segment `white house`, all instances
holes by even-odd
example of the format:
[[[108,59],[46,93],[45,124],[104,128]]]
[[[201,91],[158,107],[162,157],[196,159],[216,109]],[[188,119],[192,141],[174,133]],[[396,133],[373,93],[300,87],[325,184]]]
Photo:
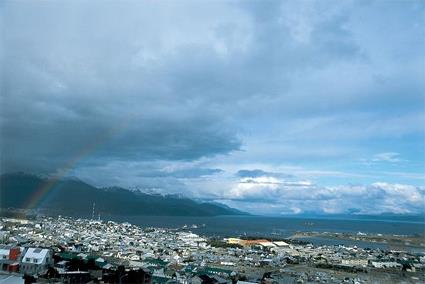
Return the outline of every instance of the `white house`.
[[[379,262],[372,261],[371,263],[373,267],[378,268],[401,268],[402,266],[401,264],[393,261]]]
[[[366,259],[342,259],[341,262],[342,264],[352,266],[357,266],[366,267],[368,264],[368,260]]]
[[[47,271],[47,268],[53,264],[52,252],[48,249],[38,248],[28,248],[24,254],[23,259],[22,257],[20,271],[23,273],[32,275],[41,274]]]

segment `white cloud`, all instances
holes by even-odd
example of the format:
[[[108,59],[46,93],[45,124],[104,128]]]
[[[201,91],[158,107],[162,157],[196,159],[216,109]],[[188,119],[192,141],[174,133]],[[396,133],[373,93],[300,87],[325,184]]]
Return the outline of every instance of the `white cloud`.
[[[423,213],[425,210],[425,187],[421,187],[402,184],[393,184],[382,182],[378,182],[367,185],[355,185],[321,186],[308,181],[301,180],[295,181],[289,181],[273,177],[261,176],[263,177],[243,178],[233,184],[229,191],[223,193],[222,200],[223,198],[225,203],[229,203],[242,209],[250,208],[252,211],[252,205],[247,205],[248,203],[269,204],[273,204],[273,208],[283,213],[300,213],[305,212],[328,213],[349,213],[353,212],[365,214],[394,213]],[[259,205],[257,210],[263,213],[269,213],[270,208],[266,208]]]
[[[405,160],[400,159],[400,154],[396,152],[384,152],[386,153],[381,153],[374,155],[374,157],[372,159],[373,162],[390,162],[395,163],[400,162]]]

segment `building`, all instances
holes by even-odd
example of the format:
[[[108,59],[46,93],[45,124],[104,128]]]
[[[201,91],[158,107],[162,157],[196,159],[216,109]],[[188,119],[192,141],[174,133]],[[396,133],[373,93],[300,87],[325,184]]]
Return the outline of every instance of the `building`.
[[[25,274],[33,275],[42,274],[46,272],[49,266],[53,265],[52,253],[50,249],[36,248],[28,248],[24,254],[23,259],[22,257],[20,271]]]
[[[2,270],[12,272],[16,272],[19,266],[19,259],[21,252],[19,247],[7,246],[0,246],[0,270]]]
[[[266,244],[270,243],[270,241],[263,239],[257,239],[255,240],[242,240],[241,239],[240,244],[246,247],[255,246],[261,245],[262,247],[265,243]]]
[[[274,242],[273,242],[276,246],[281,247],[289,247],[289,244],[283,241],[276,241]]]
[[[242,240],[238,238],[228,238],[224,240],[229,244],[240,244]]]
[[[356,266],[362,267],[366,267],[368,264],[368,260],[366,259],[362,259],[358,258],[360,259],[343,259],[342,262],[343,265]]]
[[[403,266],[399,263],[392,261],[372,261],[371,264],[373,267],[378,268],[397,268],[401,269],[402,267]]]
[[[86,271],[64,271],[59,273],[59,278],[60,276],[61,283],[86,283],[90,281],[91,279],[90,273]]]

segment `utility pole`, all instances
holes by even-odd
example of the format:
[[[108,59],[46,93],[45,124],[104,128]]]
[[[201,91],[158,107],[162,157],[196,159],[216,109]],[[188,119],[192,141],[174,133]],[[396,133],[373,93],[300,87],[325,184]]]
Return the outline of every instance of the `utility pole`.
[[[95,202],[93,202],[92,214],[92,218],[90,219],[94,220],[95,218]]]

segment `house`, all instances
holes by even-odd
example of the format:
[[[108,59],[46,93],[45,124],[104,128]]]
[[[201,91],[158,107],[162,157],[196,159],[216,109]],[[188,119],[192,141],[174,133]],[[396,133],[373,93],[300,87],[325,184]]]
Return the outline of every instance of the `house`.
[[[59,273],[64,272],[66,271],[69,264],[69,261],[63,260],[55,264],[54,268],[59,272]]]
[[[59,273],[59,276],[62,283],[77,283],[86,283],[90,281],[91,279],[90,273],[86,271],[64,271]]]
[[[215,275],[213,276],[205,274],[200,274],[202,275],[197,275],[193,277],[190,281],[191,284],[227,284],[228,282],[227,280]]]
[[[48,249],[38,248],[28,248],[25,253],[21,261],[21,266],[20,271],[25,274],[33,275],[42,274],[47,271],[48,267],[53,265],[52,251]]]
[[[105,283],[133,283],[148,284],[152,284],[152,274],[147,270],[142,268],[138,269],[127,269],[123,266],[119,266],[118,268],[114,269],[112,268],[107,270],[103,269],[104,273],[103,274],[102,281]]]
[[[0,246],[0,270],[2,270],[12,272],[16,272],[19,266],[19,259],[21,252],[19,247],[8,246],[2,245],[4,246]]]
[[[392,261],[372,261],[371,264],[373,267],[378,268],[402,268],[402,265],[399,263]]]
[[[368,260],[366,259],[362,259],[358,258],[360,259],[342,259],[342,261],[341,261],[343,265],[356,266],[362,267],[366,267],[368,264]]]
[[[232,275],[233,271],[231,270],[221,268],[211,267],[205,266],[207,267],[204,267],[197,272],[198,275],[211,275],[215,276],[226,277],[228,278]]]

